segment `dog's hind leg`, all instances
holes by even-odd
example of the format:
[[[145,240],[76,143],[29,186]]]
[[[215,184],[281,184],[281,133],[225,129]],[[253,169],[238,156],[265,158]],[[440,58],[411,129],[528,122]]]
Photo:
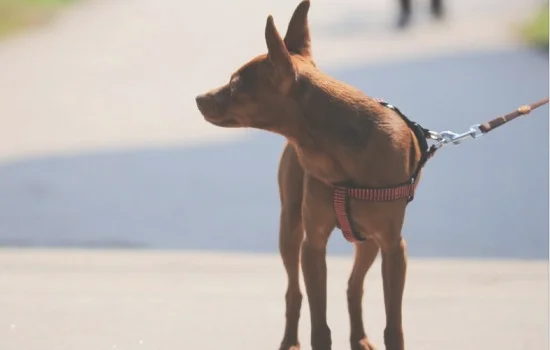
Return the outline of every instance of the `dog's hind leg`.
[[[279,350],[299,350],[298,329],[302,300],[299,282],[300,264],[300,251],[304,235],[301,212],[303,189],[303,180],[304,174],[297,157],[295,150],[288,144],[281,157],[279,168],[279,184],[281,204],[279,241],[280,254],[287,274],[287,288],[285,297],[286,305],[286,319],[284,335]]]
[[[404,339],[402,325],[402,301],[405,284],[407,263],[406,245],[404,240],[400,234],[393,237],[397,237],[381,247],[382,251],[382,272],[384,296],[386,311],[386,327],[384,331],[384,340],[387,350],[404,350]]]
[[[362,306],[363,288],[365,277],[367,272],[374,262],[379,250],[377,243],[372,238],[360,243],[356,243],[354,248],[355,250],[354,265],[348,281],[347,298],[350,323],[350,341],[352,350],[374,350],[375,348],[367,339],[364,327],[362,313]]]

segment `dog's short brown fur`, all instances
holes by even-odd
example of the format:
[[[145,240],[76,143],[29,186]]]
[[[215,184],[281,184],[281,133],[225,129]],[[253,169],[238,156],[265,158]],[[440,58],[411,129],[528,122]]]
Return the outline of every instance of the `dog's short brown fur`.
[[[330,184],[345,183],[358,187],[380,187],[400,184],[410,179],[418,164],[421,152],[413,133],[399,115],[368,97],[363,92],[323,74],[314,64],[311,54],[310,34],[307,18],[310,2],[305,0],[298,5],[290,21],[284,41],[280,36],[270,15],[267,20],[265,35],[268,53],[254,58],[232,74],[229,83],[196,97],[198,108],[208,122],[221,127],[253,127],[281,134],[288,141],[281,158],[279,168],[279,181],[281,205],[279,248],[288,277],[286,297],[286,324],[280,350],[299,349],[298,328],[302,298],[299,282],[300,261],[304,278],[311,316],[311,344],[313,350],[331,350],[331,335],[326,316],[326,246],[330,235],[337,223]],[[355,258],[348,284],[347,296],[351,329],[350,336],[351,350],[374,349],[364,330],[362,315],[362,299],[364,278],[379,251],[382,255],[382,268],[386,318],[384,339],[387,350],[404,350],[404,340],[402,326],[402,301],[407,263],[405,243],[401,234],[407,199],[385,202],[368,202],[351,199],[351,223],[368,239],[362,243],[355,244]]]

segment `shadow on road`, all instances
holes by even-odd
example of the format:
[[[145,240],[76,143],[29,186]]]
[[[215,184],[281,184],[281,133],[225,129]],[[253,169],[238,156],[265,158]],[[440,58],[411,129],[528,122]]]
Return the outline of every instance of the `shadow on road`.
[[[276,178],[277,161],[284,141],[278,136],[253,131],[242,141],[198,147],[110,152],[27,160],[0,165],[0,244],[19,246],[63,246],[198,249],[263,252],[276,252],[279,205]],[[540,259],[548,257],[548,109],[546,105],[527,117],[502,128],[485,138],[441,151],[427,166],[415,200],[409,207],[404,232],[409,244],[409,255],[420,257],[498,257]],[[360,88],[370,95],[384,98],[396,105],[411,118],[434,130],[465,131],[471,125],[510,111],[521,104],[531,102],[548,95],[548,61],[530,52],[505,51],[397,64],[362,67],[332,73],[338,77]],[[336,230],[330,244],[330,253],[351,253],[350,246]]]

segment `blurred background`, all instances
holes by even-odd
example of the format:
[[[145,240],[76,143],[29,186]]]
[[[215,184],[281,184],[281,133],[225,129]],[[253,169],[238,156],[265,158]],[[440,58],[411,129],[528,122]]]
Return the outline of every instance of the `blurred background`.
[[[226,81],[233,70],[253,56],[266,51],[263,32],[267,15],[272,14],[280,31],[284,32],[297,0],[278,1],[96,0],[0,0],[0,248],[0,285],[5,287],[4,302],[11,305],[19,278],[17,260],[24,255],[29,279],[34,275],[29,260],[39,265],[46,262],[35,257],[46,251],[62,252],[151,250],[158,254],[186,253],[199,254],[277,254],[279,205],[276,170],[284,139],[261,131],[216,128],[203,120],[195,106],[194,96]],[[432,130],[464,132],[472,126],[548,96],[548,1],[536,0],[447,0],[435,11],[429,0],[411,1],[410,8],[396,0],[313,0],[310,15],[314,57],[322,70],[359,88],[372,97],[380,97],[399,107],[409,118]],[[410,257],[428,262],[432,259],[488,260],[541,261],[547,266],[549,244],[548,105],[480,139],[446,148],[427,164],[415,201],[409,206],[404,231]],[[349,260],[353,250],[337,230],[330,240],[329,253]],[[275,314],[280,317],[283,293],[276,294]],[[278,260],[274,268],[283,277]],[[15,326],[7,317],[4,323]]]
[[[278,160],[284,141],[281,137],[254,130],[225,130],[205,123],[195,107],[194,96],[227,80],[231,72],[250,57],[265,51],[263,29],[266,16],[271,12],[283,33],[297,1],[265,2],[206,2],[125,0],[0,0],[0,152],[0,245],[9,246],[164,248],[276,252],[279,208],[276,174]],[[443,19],[430,16],[430,1],[413,1],[409,25],[399,31],[400,4],[397,0],[345,1],[315,1],[310,14],[315,58],[322,69],[376,97],[382,97],[398,107],[412,119],[433,130],[466,131],[470,125],[486,121],[548,95],[548,4],[541,0],[443,1]],[[404,231],[412,256],[434,256],[548,258],[548,106],[543,107],[531,115],[481,140],[446,149],[428,164],[417,198],[409,208]],[[352,247],[339,237],[331,240],[331,252],[348,254]]]

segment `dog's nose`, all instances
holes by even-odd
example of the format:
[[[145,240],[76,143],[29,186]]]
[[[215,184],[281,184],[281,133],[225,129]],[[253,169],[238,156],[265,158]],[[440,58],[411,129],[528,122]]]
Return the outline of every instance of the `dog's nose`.
[[[202,94],[200,95],[199,95],[195,98],[197,106],[199,110],[202,114],[208,114],[212,112],[213,105],[212,104],[212,99],[210,95],[208,94]]]
[[[196,99],[197,108],[198,106],[199,110],[203,108],[205,104],[205,102],[207,98],[205,94],[201,94],[201,95],[196,96],[195,101]]]

